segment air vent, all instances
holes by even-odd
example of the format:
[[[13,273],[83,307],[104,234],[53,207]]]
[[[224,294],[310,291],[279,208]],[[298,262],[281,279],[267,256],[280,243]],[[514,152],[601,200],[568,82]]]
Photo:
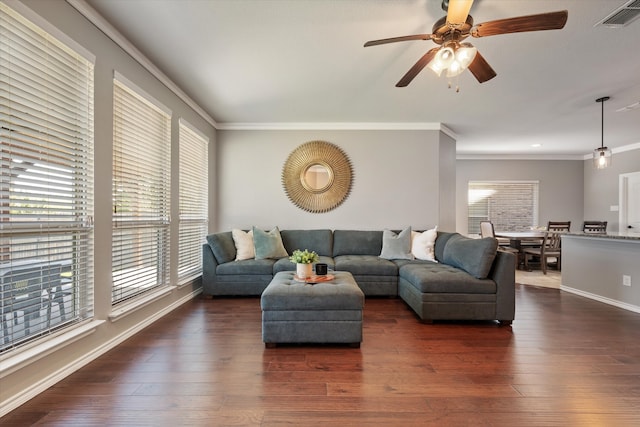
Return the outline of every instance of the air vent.
[[[600,26],[600,25],[608,27],[617,28],[624,27],[632,22],[640,16],[640,0],[631,0],[614,11],[601,21],[596,24],[596,26]]]

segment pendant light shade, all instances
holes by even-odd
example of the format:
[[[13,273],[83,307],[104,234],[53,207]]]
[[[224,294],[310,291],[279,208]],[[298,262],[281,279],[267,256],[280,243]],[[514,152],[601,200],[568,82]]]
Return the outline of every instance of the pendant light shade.
[[[598,169],[603,169],[607,167],[611,164],[612,153],[610,149],[604,145],[604,102],[611,98],[607,96],[595,100],[601,104],[601,147],[595,149],[593,153],[593,158],[594,166]]]

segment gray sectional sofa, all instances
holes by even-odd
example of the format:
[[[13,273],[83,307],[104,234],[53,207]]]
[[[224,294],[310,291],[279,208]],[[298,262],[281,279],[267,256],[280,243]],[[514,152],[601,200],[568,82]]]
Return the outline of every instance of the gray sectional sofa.
[[[383,245],[383,230],[280,230],[282,241],[288,254],[297,249],[309,249],[318,253],[321,262],[327,263],[330,269],[350,272],[366,296],[400,297],[426,322],[437,320],[497,320],[504,324],[512,324],[515,312],[515,262],[513,254],[497,250],[497,241],[491,238],[475,239],[463,236],[458,233],[438,231],[435,243],[435,261],[399,259],[384,259],[380,257]],[[207,243],[203,245],[203,294],[214,296],[260,296],[277,272],[295,270],[295,265],[285,257],[277,259],[247,259],[235,262],[236,250],[231,231],[207,235]]]

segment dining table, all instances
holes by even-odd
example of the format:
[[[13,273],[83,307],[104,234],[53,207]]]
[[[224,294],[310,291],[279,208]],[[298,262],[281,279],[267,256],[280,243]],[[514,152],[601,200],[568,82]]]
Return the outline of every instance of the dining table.
[[[540,243],[545,235],[545,231],[539,230],[530,230],[532,231],[509,232],[495,232],[495,238],[508,238],[512,247],[519,248],[523,242],[527,242]]]
[[[542,230],[529,230],[531,231],[507,232],[495,232],[495,237],[498,238],[509,239],[509,246],[518,250],[519,251],[518,260],[518,268],[522,268],[524,261],[524,257],[523,248],[539,246],[542,244],[546,232]]]

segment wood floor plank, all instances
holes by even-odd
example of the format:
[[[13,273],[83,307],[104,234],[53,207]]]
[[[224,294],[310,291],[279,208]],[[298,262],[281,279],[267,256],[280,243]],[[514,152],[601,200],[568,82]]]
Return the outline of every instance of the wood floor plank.
[[[401,299],[370,298],[365,301],[363,339],[360,349],[339,345],[285,345],[267,350],[261,340],[261,317],[259,298],[197,298],[174,311],[1,419],[0,426],[216,426],[220,425],[271,426],[507,426],[640,425],[640,315],[554,289],[516,285],[516,318],[511,327],[502,327],[493,322],[437,322],[431,325],[422,324]]]

